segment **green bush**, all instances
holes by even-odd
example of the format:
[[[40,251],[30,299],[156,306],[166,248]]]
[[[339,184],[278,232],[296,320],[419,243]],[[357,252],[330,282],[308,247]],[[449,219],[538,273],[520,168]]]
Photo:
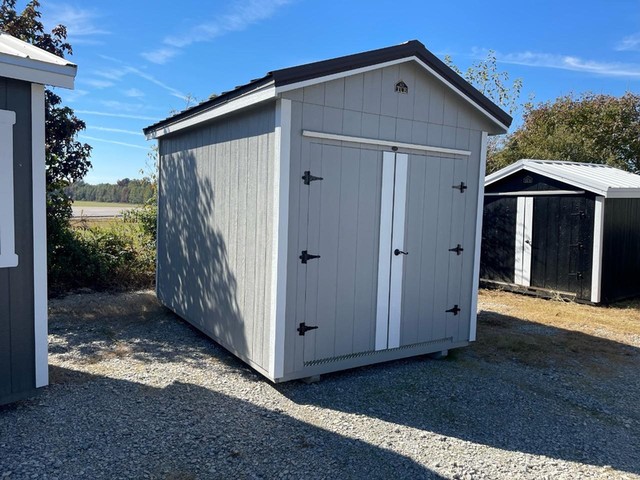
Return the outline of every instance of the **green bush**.
[[[141,220],[135,221],[134,215],[123,219],[116,219],[112,222],[101,224],[90,225],[82,221],[79,226],[72,227],[68,224],[54,226],[49,235],[49,291],[52,296],[84,288],[95,290],[111,290],[118,291],[153,287],[155,277],[155,236],[150,233],[153,229]]]

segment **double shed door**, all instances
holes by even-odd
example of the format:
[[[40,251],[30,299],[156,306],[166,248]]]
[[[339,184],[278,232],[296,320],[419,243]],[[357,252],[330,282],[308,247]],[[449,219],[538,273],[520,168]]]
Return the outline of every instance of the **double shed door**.
[[[304,336],[304,362],[308,364],[324,360],[440,340],[458,341],[466,338],[466,331],[461,296],[464,262],[473,259],[473,232],[464,231],[469,196],[466,186],[467,160],[385,152],[311,142],[308,160],[303,160],[304,184],[300,196],[299,278],[305,284],[300,286],[297,313],[298,332]]]

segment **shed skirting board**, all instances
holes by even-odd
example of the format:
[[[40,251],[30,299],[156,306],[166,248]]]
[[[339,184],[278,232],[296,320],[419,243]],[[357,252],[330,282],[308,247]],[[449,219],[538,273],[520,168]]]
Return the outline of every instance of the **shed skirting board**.
[[[19,260],[15,250],[15,229],[14,206],[14,183],[13,166],[14,162],[13,135],[13,127],[16,121],[16,115],[14,111],[0,110],[0,168],[2,172],[0,176],[0,268],[4,268],[17,267]]]
[[[469,341],[475,341],[477,333],[477,311],[479,284],[482,234],[483,223],[484,197],[484,190],[482,187],[482,182],[485,177],[486,171],[486,160],[487,152],[488,132],[482,132],[480,150],[480,167],[479,172],[480,186],[478,190],[476,217],[475,246],[473,265],[473,272],[470,316]]]
[[[270,335],[269,370],[272,378],[280,378],[284,372],[286,296],[288,246],[288,230],[291,135],[292,101],[287,99],[280,99],[276,102],[274,177],[273,193],[274,197],[274,216],[272,224],[273,232],[272,269],[272,293],[270,323]]]
[[[45,130],[45,106],[44,85],[32,84],[31,88],[32,146],[33,225],[34,271],[34,321],[35,343],[35,377],[36,387],[46,386],[48,382],[48,338],[47,279],[47,238],[46,225]]]
[[[467,156],[471,155],[471,151],[440,147],[417,144],[362,137],[349,136],[345,135],[320,132],[315,131],[303,130],[302,135],[306,137],[362,144],[367,144],[388,147],[395,147],[444,154]]]
[[[591,302],[598,303],[601,301],[601,287],[602,271],[603,251],[605,200],[602,196],[595,197],[594,214],[593,252],[592,261],[592,274],[591,297]]]

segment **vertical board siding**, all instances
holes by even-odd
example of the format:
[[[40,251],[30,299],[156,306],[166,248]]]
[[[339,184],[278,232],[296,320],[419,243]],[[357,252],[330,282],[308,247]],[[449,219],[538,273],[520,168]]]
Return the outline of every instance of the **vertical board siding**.
[[[13,268],[0,268],[0,404],[6,399],[14,399],[35,389],[35,354],[33,274],[33,211],[31,146],[32,142],[31,109],[31,83],[2,78],[0,82],[0,109],[16,111],[16,123],[13,128],[14,160],[14,170],[15,246],[19,261],[18,266]]]
[[[158,296],[163,303],[237,355],[264,370],[268,370],[272,253],[271,224],[274,206],[270,188],[273,178],[275,110],[272,104],[161,140],[158,246]]]
[[[358,149],[356,145],[334,141],[314,142],[302,137],[301,130],[306,130],[469,150],[473,152],[469,159],[445,155],[411,163],[407,196],[415,221],[407,223],[406,239],[415,246],[406,246],[413,252],[404,264],[415,270],[404,275],[416,276],[416,282],[404,282],[403,309],[412,320],[403,321],[400,341],[403,345],[449,336],[457,342],[468,339],[471,302],[477,199],[479,187],[481,132],[493,129],[487,120],[456,94],[450,94],[440,81],[412,61],[284,93],[292,102],[291,173],[288,274],[285,341],[285,375],[304,369],[304,361],[364,351],[375,346],[375,315],[377,280],[364,282],[357,280],[377,275],[379,208],[378,190],[375,202],[371,198],[371,184],[381,189],[383,148]],[[295,329],[302,322],[312,325],[315,318],[334,324],[332,332],[311,331],[300,337]],[[313,254],[321,247],[336,252],[302,266],[298,257],[304,249]],[[305,169],[326,179],[305,187],[300,179]],[[407,84],[409,91],[406,95],[395,92],[395,84],[401,80]],[[462,312],[453,318],[444,311],[458,304]],[[469,189],[463,194],[451,187],[463,180]],[[464,247],[462,256],[447,251],[458,243]],[[447,272],[444,283],[434,272]],[[348,246],[343,237],[355,239]],[[432,246],[422,249],[416,246],[422,244]]]

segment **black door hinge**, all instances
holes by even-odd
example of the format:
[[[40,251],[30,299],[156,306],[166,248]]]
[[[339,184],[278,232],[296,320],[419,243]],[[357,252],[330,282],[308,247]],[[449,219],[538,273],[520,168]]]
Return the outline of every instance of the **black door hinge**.
[[[583,273],[581,272],[572,272],[567,275],[571,276],[575,276],[577,280],[578,279],[583,279]]]
[[[304,175],[301,178],[303,179],[303,183],[306,185],[310,185],[311,181],[316,181],[323,180],[323,177],[313,176],[310,171],[304,171]]]
[[[456,252],[457,255],[460,255],[463,250],[464,250],[460,244],[456,244],[458,245],[454,248],[449,249],[450,252]]]
[[[465,193],[463,192],[469,187],[463,182],[461,182],[460,185],[455,185],[451,188],[458,189],[459,189],[461,193]]]
[[[315,255],[309,254],[307,250],[303,250],[300,255],[299,258],[300,259],[302,264],[307,264],[307,261],[312,259],[319,258],[320,258],[320,255]]]
[[[579,216],[581,220],[582,219],[586,217],[586,212],[582,210],[581,211],[572,213],[569,215],[574,216]]]
[[[298,329],[297,327],[297,332],[298,330],[300,336],[304,336],[307,331],[316,329],[319,327],[317,326],[308,326],[303,322],[301,323],[300,323]]]
[[[584,244],[581,242],[579,242],[575,244],[570,244],[569,247],[576,247],[580,249],[584,248]]]
[[[458,307],[457,303],[454,307],[445,311],[447,313],[453,313],[454,315],[458,315],[458,313],[462,310]]]

